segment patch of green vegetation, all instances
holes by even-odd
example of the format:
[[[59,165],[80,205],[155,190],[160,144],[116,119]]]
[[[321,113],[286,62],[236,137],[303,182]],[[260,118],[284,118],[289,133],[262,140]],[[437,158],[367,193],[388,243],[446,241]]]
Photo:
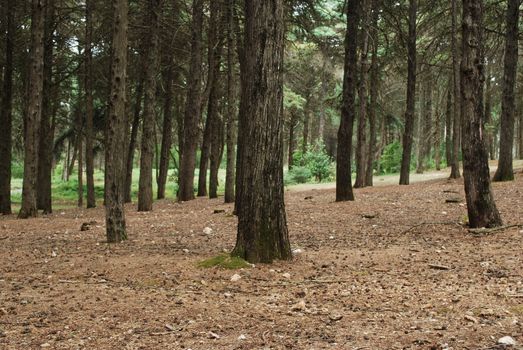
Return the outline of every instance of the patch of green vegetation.
[[[215,257],[205,260],[198,263],[198,267],[203,268],[209,268],[216,267],[233,270],[235,269],[248,268],[252,266],[243,259],[235,256],[234,257],[226,254],[222,254]]]

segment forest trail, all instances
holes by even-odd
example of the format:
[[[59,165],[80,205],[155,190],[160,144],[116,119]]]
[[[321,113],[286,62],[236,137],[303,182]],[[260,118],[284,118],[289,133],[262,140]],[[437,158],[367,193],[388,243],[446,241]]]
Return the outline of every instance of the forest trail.
[[[433,170],[420,174],[413,172],[410,175],[410,180],[411,184],[449,178],[450,174],[450,167],[437,171]],[[290,191],[297,192],[313,190],[319,190],[336,189],[336,182],[329,182],[327,183],[310,183],[287,186],[285,191]],[[397,185],[399,182],[399,172],[398,174],[374,176],[374,186],[384,186]],[[515,171],[523,169],[523,160],[514,160],[513,166]],[[497,169],[497,161],[490,161],[490,170],[492,175]]]

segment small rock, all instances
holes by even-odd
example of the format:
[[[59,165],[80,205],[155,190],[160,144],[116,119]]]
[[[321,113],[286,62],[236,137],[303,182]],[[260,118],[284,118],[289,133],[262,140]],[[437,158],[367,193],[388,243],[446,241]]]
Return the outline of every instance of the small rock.
[[[189,253],[189,251],[190,250],[186,249],[181,250],[185,253]]]
[[[498,340],[498,344],[503,345],[513,346],[517,345],[517,343],[514,338],[513,338],[509,336],[504,336]]]
[[[51,346],[49,343],[44,343],[40,345],[42,349],[43,348],[47,348]]]
[[[240,280],[241,278],[242,277],[238,274],[234,274],[230,279],[231,282],[236,282]]]
[[[340,314],[334,313],[332,313],[329,315],[329,319],[332,321],[338,321],[342,319],[344,317]]]
[[[291,278],[291,274],[289,273],[283,273],[282,276],[287,279],[290,279]]]
[[[217,334],[213,332],[209,332],[208,335],[210,339],[220,339],[220,336]]]
[[[298,255],[303,253],[303,249],[297,248],[295,249],[293,249],[292,252],[293,255]]]
[[[478,320],[474,317],[469,315],[465,315],[464,318],[466,320],[474,323],[478,323]]]
[[[296,304],[292,306],[291,310],[294,311],[304,311],[306,308],[306,304],[304,300],[301,300]]]
[[[206,235],[208,235],[212,234],[213,231],[212,228],[208,227],[206,227],[203,229],[203,233]]]
[[[165,327],[168,331],[174,331],[176,330],[172,325],[168,324],[166,324]]]
[[[57,257],[57,253],[54,251],[52,251],[51,256],[53,257]]]
[[[241,334],[238,338],[239,341],[242,341],[247,339],[247,337],[243,334]]]

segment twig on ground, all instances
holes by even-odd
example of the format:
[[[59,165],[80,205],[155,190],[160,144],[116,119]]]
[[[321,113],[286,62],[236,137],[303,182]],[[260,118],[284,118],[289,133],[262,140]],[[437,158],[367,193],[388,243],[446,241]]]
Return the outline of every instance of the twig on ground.
[[[462,227],[462,225],[456,222],[424,222],[413,226],[406,230],[400,233],[402,234],[402,235],[411,231],[416,228],[424,226],[439,225],[455,225],[461,227]]]
[[[514,225],[509,225],[491,228],[472,228],[468,230],[471,233],[475,235],[487,235],[495,232],[502,231],[512,228],[518,227],[519,228],[523,228],[523,224],[512,224]]]
[[[437,264],[428,264],[429,267],[433,269],[440,270],[449,270],[452,269],[448,266],[441,265]]]

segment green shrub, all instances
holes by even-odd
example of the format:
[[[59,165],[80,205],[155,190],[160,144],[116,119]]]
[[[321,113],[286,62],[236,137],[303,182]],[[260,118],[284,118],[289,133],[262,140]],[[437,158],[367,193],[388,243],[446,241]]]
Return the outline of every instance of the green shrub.
[[[317,142],[305,155],[304,160],[306,165],[310,171],[312,176],[319,182],[327,179],[331,177],[332,173],[332,160],[326,152],[324,144],[321,142]]]
[[[294,166],[287,174],[285,181],[286,184],[298,184],[307,183],[312,178],[312,174],[309,168],[304,166]]]
[[[24,168],[22,163],[14,162],[13,164],[12,162],[11,168],[12,178],[17,179],[23,179]]]
[[[400,142],[395,142],[386,146],[381,157],[379,161],[380,163],[380,168],[383,173],[397,173],[401,170],[402,148]]]

